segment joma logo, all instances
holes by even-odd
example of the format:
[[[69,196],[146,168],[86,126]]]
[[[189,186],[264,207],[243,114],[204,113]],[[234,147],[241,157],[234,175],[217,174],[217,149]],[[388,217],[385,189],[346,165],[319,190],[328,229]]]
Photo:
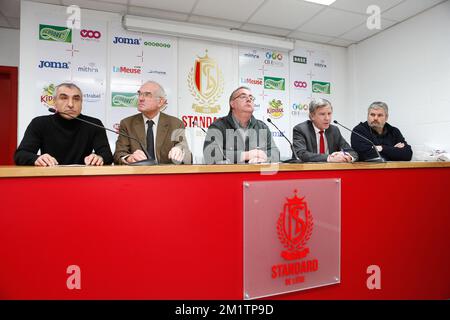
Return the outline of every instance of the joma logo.
[[[45,61],[41,60],[38,66],[40,68],[51,68],[64,69],[68,69],[69,67],[67,62],[48,61]]]
[[[140,45],[140,39],[132,38],[118,37],[114,37],[113,43],[116,44],[118,43],[123,44]]]

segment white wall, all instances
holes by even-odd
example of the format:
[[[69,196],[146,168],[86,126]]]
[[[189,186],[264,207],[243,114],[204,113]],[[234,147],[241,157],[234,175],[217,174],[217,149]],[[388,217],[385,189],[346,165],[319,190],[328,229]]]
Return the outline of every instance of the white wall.
[[[441,4],[348,49],[349,63],[349,71],[351,81],[349,98],[355,113],[356,122],[365,121],[369,104],[376,100],[386,101],[390,109],[389,123],[400,128],[407,141],[412,145],[415,151],[424,150],[426,146],[450,151],[450,15],[450,0]]]
[[[19,46],[20,34],[19,30],[14,29],[0,28],[0,66],[19,66]]]

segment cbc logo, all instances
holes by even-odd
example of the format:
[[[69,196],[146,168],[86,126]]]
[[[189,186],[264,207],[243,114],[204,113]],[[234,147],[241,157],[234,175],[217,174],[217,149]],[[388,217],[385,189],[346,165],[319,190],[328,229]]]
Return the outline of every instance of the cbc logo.
[[[266,59],[278,60],[282,60],[283,59],[283,55],[281,53],[273,52],[266,52]]]
[[[294,87],[299,88],[307,88],[307,83],[304,81],[294,81]]]
[[[80,35],[84,38],[90,38],[99,39],[101,37],[101,33],[99,31],[95,31],[83,29],[83,30],[80,31]]]

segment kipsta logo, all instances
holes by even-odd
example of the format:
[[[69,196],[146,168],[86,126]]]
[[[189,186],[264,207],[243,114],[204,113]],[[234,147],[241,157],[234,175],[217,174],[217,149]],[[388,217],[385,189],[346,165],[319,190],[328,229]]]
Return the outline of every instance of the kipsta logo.
[[[115,36],[114,35],[113,43],[116,44],[123,44],[136,45],[140,45],[140,39],[136,38],[119,37]]]
[[[84,29],[80,31],[80,36],[83,38],[95,39],[99,39],[101,37],[101,33],[98,31],[88,30]]]
[[[280,241],[286,250],[282,251],[281,256],[286,260],[291,260],[302,259],[310,252],[306,245],[311,236],[313,228],[313,218],[307,203],[304,199],[306,197],[299,198],[297,195],[297,190],[294,190],[294,198],[287,198],[282,211],[278,219],[277,226],[277,233]]]

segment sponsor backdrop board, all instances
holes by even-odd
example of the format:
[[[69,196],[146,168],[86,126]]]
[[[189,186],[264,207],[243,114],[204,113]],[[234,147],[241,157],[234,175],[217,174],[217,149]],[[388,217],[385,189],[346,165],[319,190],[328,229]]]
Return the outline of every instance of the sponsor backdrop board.
[[[276,144],[280,150],[282,156],[289,157],[291,153],[289,143],[281,135],[266,119],[270,118],[286,136],[289,136],[290,126],[290,119],[289,114],[286,110],[289,102],[289,97],[287,84],[289,72],[288,53],[271,50],[252,48],[241,48],[239,51],[239,78],[240,85],[248,86],[252,91],[255,97],[255,110],[254,114],[256,118],[265,121],[271,130]]]
[[[109,113],[109,117],[106,123],[108,127],[112,127],[118,131],[120,120],[137,113],[137,105],[138,99],[137,92],[142,84],[149,80],[157,81],[164,87],[167,97],[168,102],[164,110],[165,113],[175,116],[177,116],[177,101],[176,97],[177,87],[176,77],[177,67],[177,43],[176,38],[132,32],[123,29],[119,22],[116,21],[109,23],[110,31],[109,43],[110,47],[110,63],[109,67],[110,73],[109,81],[110,85],[110,100],[107,106]],[[110,132],[109,137],[110,143],[114,144],[117,138]]]
[[[213,121],[218,118],[227,115],[229,111],[229,106],[228,99],[231,92],[237,86],[234,80],[233,61],[233,48],[229,46],[213,43],[182,39],[178,40],[179,49],[178,62],[179,60],[178,79],[178,116],[183,122],[187,130],[187,139],[190,140],[190,145],[194,159],[194,163],[202,163],[203,145],[205,134],[199,127],[206,130]]]
[[[121,24],[121,15],[89,10],[81,10],[79,28],[68,28],[66,24],[71,15],[66,12],[66,7],[24,1],[21,7],[21,33],[18,142],[22,139],[25,129],[34,117],[49,114],[47,108],[53,106],[53,92],[56,84],[66,81],[75,82],[83,91],[83,113],[101,119],[105,126],[117,130],[121,119],[136,113],[136,91],[145,80],[155,80],[164,85],[168,98],[168,104],[164,112],[179,117],[187,127],[187,138],[194,155],[194,163],[202,163],[202,147],[205,135],[196,125],[205,129],[218,117],[226,115],[229,110],[228,98],[233,89],[240,85],[250,86],[255,96],[255,117],[266,122],[268,117],[292,140],[292,126],[307,119],[306,105],[311,97],[328,97],[333,93],[329,53],[298,48],[289,53],[257,48],[251,48],[157,35],[131,32],[124,30]],[[268,125],[281,152],[281,159],[290,158],[291,152],[288,144],[272,126]],[[107,133],[114,152],[116,138],[114,134]]]
[[[312,179],[308,180],[260,181],[243,182],[244,214],[244,286],[243,299],[252,299],[339,283],[340,279],[340,183],[340,179]],[[271,190],[271,196],[267,197],[267,190]],[[325,193],[328,201],[322,201]]]
[[[299,123],[309,119],[308,114],[308,107],[309,101],[313,98],[324,98],[330,100],[331,90],[331,74],[330,57],[327,52],[311,50],[298,48],[290,53],[290,81],[289,85],[290,99],[291,128]]]
[[[33,114],[48,114],[47,107],[53,107],[53,95],[55,85],[62,82],[72,82],[77,84],[83,92],[83,113],[101,119],[105,119],[106,113],[105,107],[106,59],[107,48],[105,39],[107,26],[105,22],[93,20],[87,17],[82,20],[79,29],[72,29],[67,27],[64,15],[56,15],[48,14],[47,16],[35,15],[36,19],[33,21],[33,25],[38,31],[38,36],[31,41],[35,54],[34,59],[36,67],[29,71],[29,76],[35,78],[34,98],[39,97],[40,104],[31,104]]]

